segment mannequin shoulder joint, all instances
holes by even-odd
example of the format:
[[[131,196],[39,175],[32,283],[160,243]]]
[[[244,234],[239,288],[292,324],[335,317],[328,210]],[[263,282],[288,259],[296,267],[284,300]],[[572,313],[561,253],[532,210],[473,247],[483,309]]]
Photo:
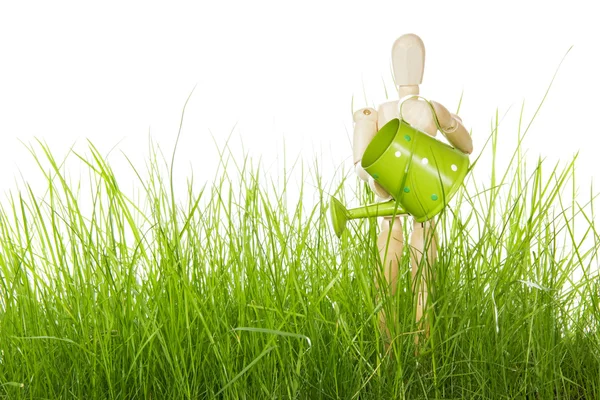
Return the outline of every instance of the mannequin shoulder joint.
[[[353,118],[354,122],[356,122],[364,120],[376,122],[377,120],[377,112],[375,109],[371,108],[364,108],[357,111],[353,114]]]

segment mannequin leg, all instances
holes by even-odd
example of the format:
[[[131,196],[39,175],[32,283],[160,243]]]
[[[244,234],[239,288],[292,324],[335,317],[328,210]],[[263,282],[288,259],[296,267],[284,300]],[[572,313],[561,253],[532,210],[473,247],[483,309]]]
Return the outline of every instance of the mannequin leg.
[[[421,223],[415,221],[410,241],[410,250],[412,271],[413,291],[415,295],[416,307],[416,323],[423,332],[425,337],[429,337],[429,324],[427,320],[426,313],[429,290],[427,285],[433,278],[433,273],[432,268],[437,256],[437,238],[435,232],[434,225],[432,221]],[[419,335],[415,335],[415,343],[418,344],[419,340]]]
[[[398,272],[398,264],[402,257],[404,242],[401,220],[398,217],[394,219],[390,218],[384,218],[381,227],[381,232],[378,237],[377,244],[382,262],[383,274],[387,287],[383,288],[380,287],[380,280],[376,276],[375,283],[378,291],[385,290],[389,290],[388,292],[390,297],[395,296],[397,288]],[[384,310],[380,310],[379,320],[380,328],[387,335],[386,348],[389,347],[389,341],[391,340],[390,333],[388,326],[390,322],[396,323],[397,319],[394,312],[390,317],[386,324],[387,317]]]

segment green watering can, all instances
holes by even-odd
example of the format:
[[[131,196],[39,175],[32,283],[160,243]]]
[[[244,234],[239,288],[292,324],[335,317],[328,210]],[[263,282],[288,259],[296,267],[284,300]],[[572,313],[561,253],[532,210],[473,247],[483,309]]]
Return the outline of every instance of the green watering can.
[[[466,154],[414,128],[403,120],[397,118],[390,121],[379,130],[366,149],[362,158],[361,165],[370,176],[392,196],[393,200],[368,205],[349,210],[338,200],[332,197],[330,205],[331,218],[336,235],[340,238],[349,219],[393,216],[403,214],[411,214],[418,223],[429,220],[443,210],[462,183],[468,171],[469,159]]]

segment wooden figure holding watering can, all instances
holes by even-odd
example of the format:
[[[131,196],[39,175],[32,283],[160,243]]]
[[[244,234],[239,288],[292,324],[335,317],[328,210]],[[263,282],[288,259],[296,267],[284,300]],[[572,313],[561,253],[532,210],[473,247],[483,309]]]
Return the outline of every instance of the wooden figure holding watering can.
[[[400,100],[391,101],[381,104],[378,109],[366,108],[354,112],[353,159],[357,176],[368,183],[380,200],[377,204],[347,210],[336,198],[331,201],[331,214],[335,232],[340,237],[348,219],[378,216],[384,217],[377,243],[383,267],[383,273],[392,295],[396,293],[399,265],[405,243],[399,214],[409,214],[413,216],[414,224],[410,239],[410,252],[413,287],[416,303],[416,321],[427,336],[429,327],[424,316],[427,305],[428,290],[426,276],[437,256],[437,242],[432,218],[441,211],[462,183],[469,166],[468,154],[472,152],[472,140],[461,119],[437,102],[424,100],[418,96],[424,70],[425,50],[422,40],[416,34],[405,34],[395,41],[392,48],[392,61],[394,77]],[[438,129],[452,146],[435,139]],[[380,316],[381,327],[387,332],[384,312]]]

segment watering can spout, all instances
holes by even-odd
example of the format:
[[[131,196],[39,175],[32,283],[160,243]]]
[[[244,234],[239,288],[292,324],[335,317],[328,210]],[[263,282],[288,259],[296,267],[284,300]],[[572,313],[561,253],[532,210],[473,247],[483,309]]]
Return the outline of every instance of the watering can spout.
[[[348,210],[340,201],[333,197],[332,196],[330,203],[330,211],[332,223],[336,236],[340,239],[346,227],[347,221],[351,219],[375,217],[382,217],[406,214],[406,212],[397,201],[393,200],[386,202],[372,204],[363,206]]]

